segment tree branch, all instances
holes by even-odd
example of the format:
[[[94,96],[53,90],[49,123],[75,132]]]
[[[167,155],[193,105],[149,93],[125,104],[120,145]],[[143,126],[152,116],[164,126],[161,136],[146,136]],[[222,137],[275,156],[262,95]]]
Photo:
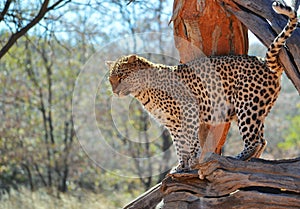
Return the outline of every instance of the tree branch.
[[[131,202],[126,205],[123,209],[154,209],[158,203],[162,200],[163,196],[163,194],[160,189],[161,189],[161,182],[150,189],[146,192],[141,195]]]
[[[11,3],[12,3],[12,0],[7,0],[5,4],[4,8],[0,14],[0,23],[3,19],[4,21],[4,17],[8,11],[9,8]]]
[[[57,8],[60,8],[64,6],[68,3],[72,1],[69,0],[64,3],[65,4],[59,5],[65,0],[60,0],[53,4],[52,6],[48,7],[49,3],[49,0],[45,0],[42,4],[40,9],[37,15],[33,18],[31,22],[30,22],[25,26],[16,32],[12,34],[8,41],[7,42],[2,48],[0,51],[0,59],[5,55],[18,39],[28,32],[28,31],[38,23],[39,23],[46,13]],[[1,15],[4,11],[4,15],[6,13],[5,8],[4,9],[1,13]],[[5,6],[9,6],[10,2],[8,1]],[[2,17],[3,19],[3,16],[1,16],[0,15],[0,22]]]
[[[51,6],[47,8],[47,11],[54,10],[54,9],[58,9],[64,6],[70,2],[72,1],[70,0],[68,0],[65,2],[64,1],[65,0],[60,0],[58,1]],[[62,3],[63,2],[65,3],[63,4],[61,5],[60,4]],[[60,6],[58,8],[58,5],[60,5]]]

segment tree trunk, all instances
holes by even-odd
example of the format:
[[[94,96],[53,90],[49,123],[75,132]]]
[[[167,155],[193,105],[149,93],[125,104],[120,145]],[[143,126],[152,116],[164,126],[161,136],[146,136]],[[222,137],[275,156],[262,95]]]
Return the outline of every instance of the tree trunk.
[[[247,54],[248,48],[248,43],[247,28],[234,16],[219,5],[216,1],[206,0],[191,0],[187,1],[181,0],[174,0],[172,21],[174,25],[174,34],[175,44],[179,52],[181,60],[184,63],[194,59],[200,56],[236,54]],[[230,123],[226,123],[214,126],[204,124],[200,126],[199,137],[202,149],[202,157],[208,152],[214,152],[220,154],[228,132],[230,127]]]
[[[259,159],[253,159],[249,162],[241,161],[228,157],[223,157],[215,154],[207,155],[204,163],[198,165],[196,170],[187,173],[170,175],[165,178],[161,184],[157,185],[123,208],[126,209],[149,209],[154,208],[160,203],[160,209],[197,209],[208,208],[212,209],[225,208],[230,208],[241,209],[248,208],[277,209],[300,208],[300,158],[288,160],[270,161]]]
[[[189,209],[210,208],[300,208],[300,158],[291,160],[269,161],[258,159],[254,159],[249,162],[244,162],[231,158],[227,158],[212,154],[206,159],[206,163],[198,165],[198,173],[182,175],[172,176],[165,179],[161,188],[164,195],[164,204],[163,209],[185,208]],[[205,177],[205,181],[200,179]]]

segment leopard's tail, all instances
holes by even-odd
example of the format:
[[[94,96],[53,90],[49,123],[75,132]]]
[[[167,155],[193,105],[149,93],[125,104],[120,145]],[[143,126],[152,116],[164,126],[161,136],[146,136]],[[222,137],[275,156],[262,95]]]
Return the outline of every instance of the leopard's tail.
[[[280,34],[275,38],[273,42],[268,48],[266,55],[266,62],[268,67],[271,71],[281,73],[282,69],[281,65],[278,62],[278,55],[282,47],[285,43],[287,39],[291,36],[292,32],[296,29],[298,21],[297,19],[297,15],[296,11],[292,8],[288,6],[286,6],[278,2],[274,2],[272,6],[275,11],[279,14],[283,14],[289,17],[289,20],[287,24]]]

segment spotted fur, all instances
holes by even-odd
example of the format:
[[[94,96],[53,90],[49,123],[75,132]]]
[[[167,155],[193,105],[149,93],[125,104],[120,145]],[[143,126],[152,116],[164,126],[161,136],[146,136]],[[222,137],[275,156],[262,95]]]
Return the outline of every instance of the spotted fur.
[[[277,59],[280,49],[296,27],[297,20],[295,11],[291,8],[276,2],[273,5],[274,10],[289,17],[289,21],[287,25],[270,46],[265,59],[252,56],[217,56],[205,57],[177,66],[170,66],[155,64],[142,57],[135,55],[124,56],[114,62],[110,62],[110,74],[109,79],[114,93],[119,96],[124,96],[130,94],[140,101],[143,106],[161,123],[169,129],[176,149],[179,163],[174,172],[182,171],[190,168],[201,152],[200,143],[198,138],[199,124],[218,124],[235,120],[237,121],[240,133],[244,142],[244,149],[236,158],[243,160],[247,160],[253,157],[259,157],[266,146],[266,142],[263,136],[264,120],[278,96],[280,89],[280,79],[283,69]]]

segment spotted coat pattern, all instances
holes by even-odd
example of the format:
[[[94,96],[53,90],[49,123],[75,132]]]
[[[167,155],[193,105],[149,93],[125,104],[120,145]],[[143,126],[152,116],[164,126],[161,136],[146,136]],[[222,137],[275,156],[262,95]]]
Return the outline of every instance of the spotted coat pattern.
[[[199,124],[217,124],[237,120],[240,134],[244,142],[244,149],[236,158],[243,160],[247,160],[253,157],[259,157],[266,146],[266,142],[263,136],[264,120],[277,99],[280,89],[280,79],[283,69],[277,59],[280,49],[296,27],[297,21],[296,14],[292,8],[284,6],[276,1],[273,5],[274,11],[289,16],[289,23],[270,46],[265,59],[252,56],[217,56],[205,57],[177,66],[169,66],[153,63],[142,57],[135,55],[124,56],[114,62],[109,62],[110,72],[109,79],[114,93],[121,97],[130,94],[140,101],[147,111],[151,113],[158,121],[169,129],[174,143],[179,163],[173,172],[178,172],[190,169],[201,152],[200,143],[198,138]]]

